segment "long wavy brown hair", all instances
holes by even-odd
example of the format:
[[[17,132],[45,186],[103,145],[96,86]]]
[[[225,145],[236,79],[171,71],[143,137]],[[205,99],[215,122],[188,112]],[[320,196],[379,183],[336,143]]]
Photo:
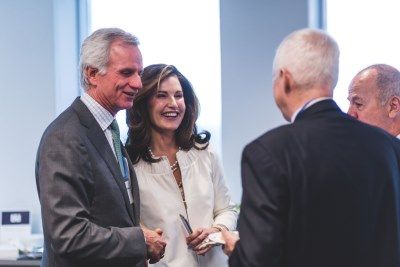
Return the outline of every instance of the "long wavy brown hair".
[[[198,134],[196,123],[199,113],[199,103],[192,86],[188,79],[179,72],[175,66],[163,64],[153,64],[143,69],[142,80],[143,88],[139,92],[133,102],[133,107],[127,110],[126,122],[129,128],[128,133],[128,137],[126,143],[126,148],[133,163],[137,163],[141,159],[151,163],[161,160],[152,158],[149,149],[151,141],[151,130],[152,126],[148,106],[150,99],[155,95],[161,84],[164,80],[172,76],[176,76],[182,87],[186,110],[182,121],[175,133],[175,140],[177,145],[183,150],[189,151],[192,147],[200,150],[204,149],[208,146],[211,135],[208,131],[203,131]]]

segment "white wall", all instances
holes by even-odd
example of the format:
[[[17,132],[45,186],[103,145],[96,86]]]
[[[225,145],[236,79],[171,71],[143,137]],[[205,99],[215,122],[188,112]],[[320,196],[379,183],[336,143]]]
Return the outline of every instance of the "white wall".
[[[40,206],[37,195],[35,177],[34,173],[36,152],[42,133],[47,126],[56,116],[62,110],[78,95],[77,64],[76,43],[78,38],[76,20],[76,0],[0,0],[0,25],[2,25],[0,32],[1,39],[0,46],[0,85],[1,90],[0,121],[1,128],[0,135],[0,210],[28,210],[32,211],[33,233],[41,232]]]
[[[79,58],[80,42],[82,37],[81,34],[86,34],[86,30],[81,30],[86,26],[85,22],[79,22],[78,17],[79,17],[78,12],[81,10],[85,11],[85,4],[77,4],[78,1],[74,0],[53,0],[53,7],[54,43],[55,78],[56,108],[56,114],[60,113],[66,109],[80,93],[79,72]],[[83,24],[83,27],[78,24]]]
[[[0,23],[1,27],[0,58],[0,80],[1,88],[0,123],[1,127],[0,136],[0,167],[1,171],[0,194],[0,210],[20,209],[33,211],[34,228],[39,228],[39,204],[36,191],[36,186],[34,174],[35,156],[40,137],[44,129],[53,118],[55,111],[54,70],[53,25],[53,12],[52,0],[33,1],[29,0],[1,0],[0,5]]]
[[[308,23],[308,0],[253,0],[249,1],[239,0],[221,0],[221,39],[222,91],[222,149],[226,178],[232,190],[235,201],[239,202],[241,195],[240,164],[241,152],[245,145],[263,133],[285,122],[275,105],[272,94],[271,82],[272,61],[276,48],[285,36],[296,29],[307,27]]]

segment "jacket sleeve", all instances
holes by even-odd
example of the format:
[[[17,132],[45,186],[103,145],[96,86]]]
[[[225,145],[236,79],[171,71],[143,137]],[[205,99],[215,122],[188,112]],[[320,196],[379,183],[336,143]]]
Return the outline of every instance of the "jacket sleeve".
[[[37,156],[36,177],[43,218],[43,230],[49,246],[58,255],[72,259],[83,259],[92,261],[114,259],[130,259],[140,261],[146,257],[146,247],[142,230],[138,227],[103,227],[97,224],[90,211],[92,198],[95,186],[95,177],[93,177],[92,168],[84,138],[77,135],[72,136],[59,130],[45,135],[42,140]]]
[[[276,267],[285,266],[285,248],[286,244],[289,197],[286,177],[275,160],[261,144],[256,142],[251,144],[246,147],[242,155],[242,179],[243,193],[238,225],[240,240],[236,243],[236,247],[231,256],[229,261],[231,266],[269,266]]]

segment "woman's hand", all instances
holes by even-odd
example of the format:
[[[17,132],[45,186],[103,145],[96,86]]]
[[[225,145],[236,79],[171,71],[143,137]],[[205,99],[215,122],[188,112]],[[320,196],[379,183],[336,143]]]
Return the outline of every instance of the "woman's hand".
[[[203,242],[205,241],[209,234],[217,232],[220,230],[215,228],[211,227],[213,228],[198,228],[194,230],[192,234],[187,237],[186,240],[187,243],[189,248],[193,249],[198,255],[203,255],[209,251],[212,247],[212,245],[204,245]]]

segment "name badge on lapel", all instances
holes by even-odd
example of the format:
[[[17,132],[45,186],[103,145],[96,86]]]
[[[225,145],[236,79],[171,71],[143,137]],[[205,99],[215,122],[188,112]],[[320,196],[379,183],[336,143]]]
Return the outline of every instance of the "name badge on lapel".
[[[124,176],[123,174],[124,181],[128,196],[130,204],[133,204],[133,200],[132,187],[129,170],[129,167],[127,159],[124,157],[123,156],[124,172]]]

